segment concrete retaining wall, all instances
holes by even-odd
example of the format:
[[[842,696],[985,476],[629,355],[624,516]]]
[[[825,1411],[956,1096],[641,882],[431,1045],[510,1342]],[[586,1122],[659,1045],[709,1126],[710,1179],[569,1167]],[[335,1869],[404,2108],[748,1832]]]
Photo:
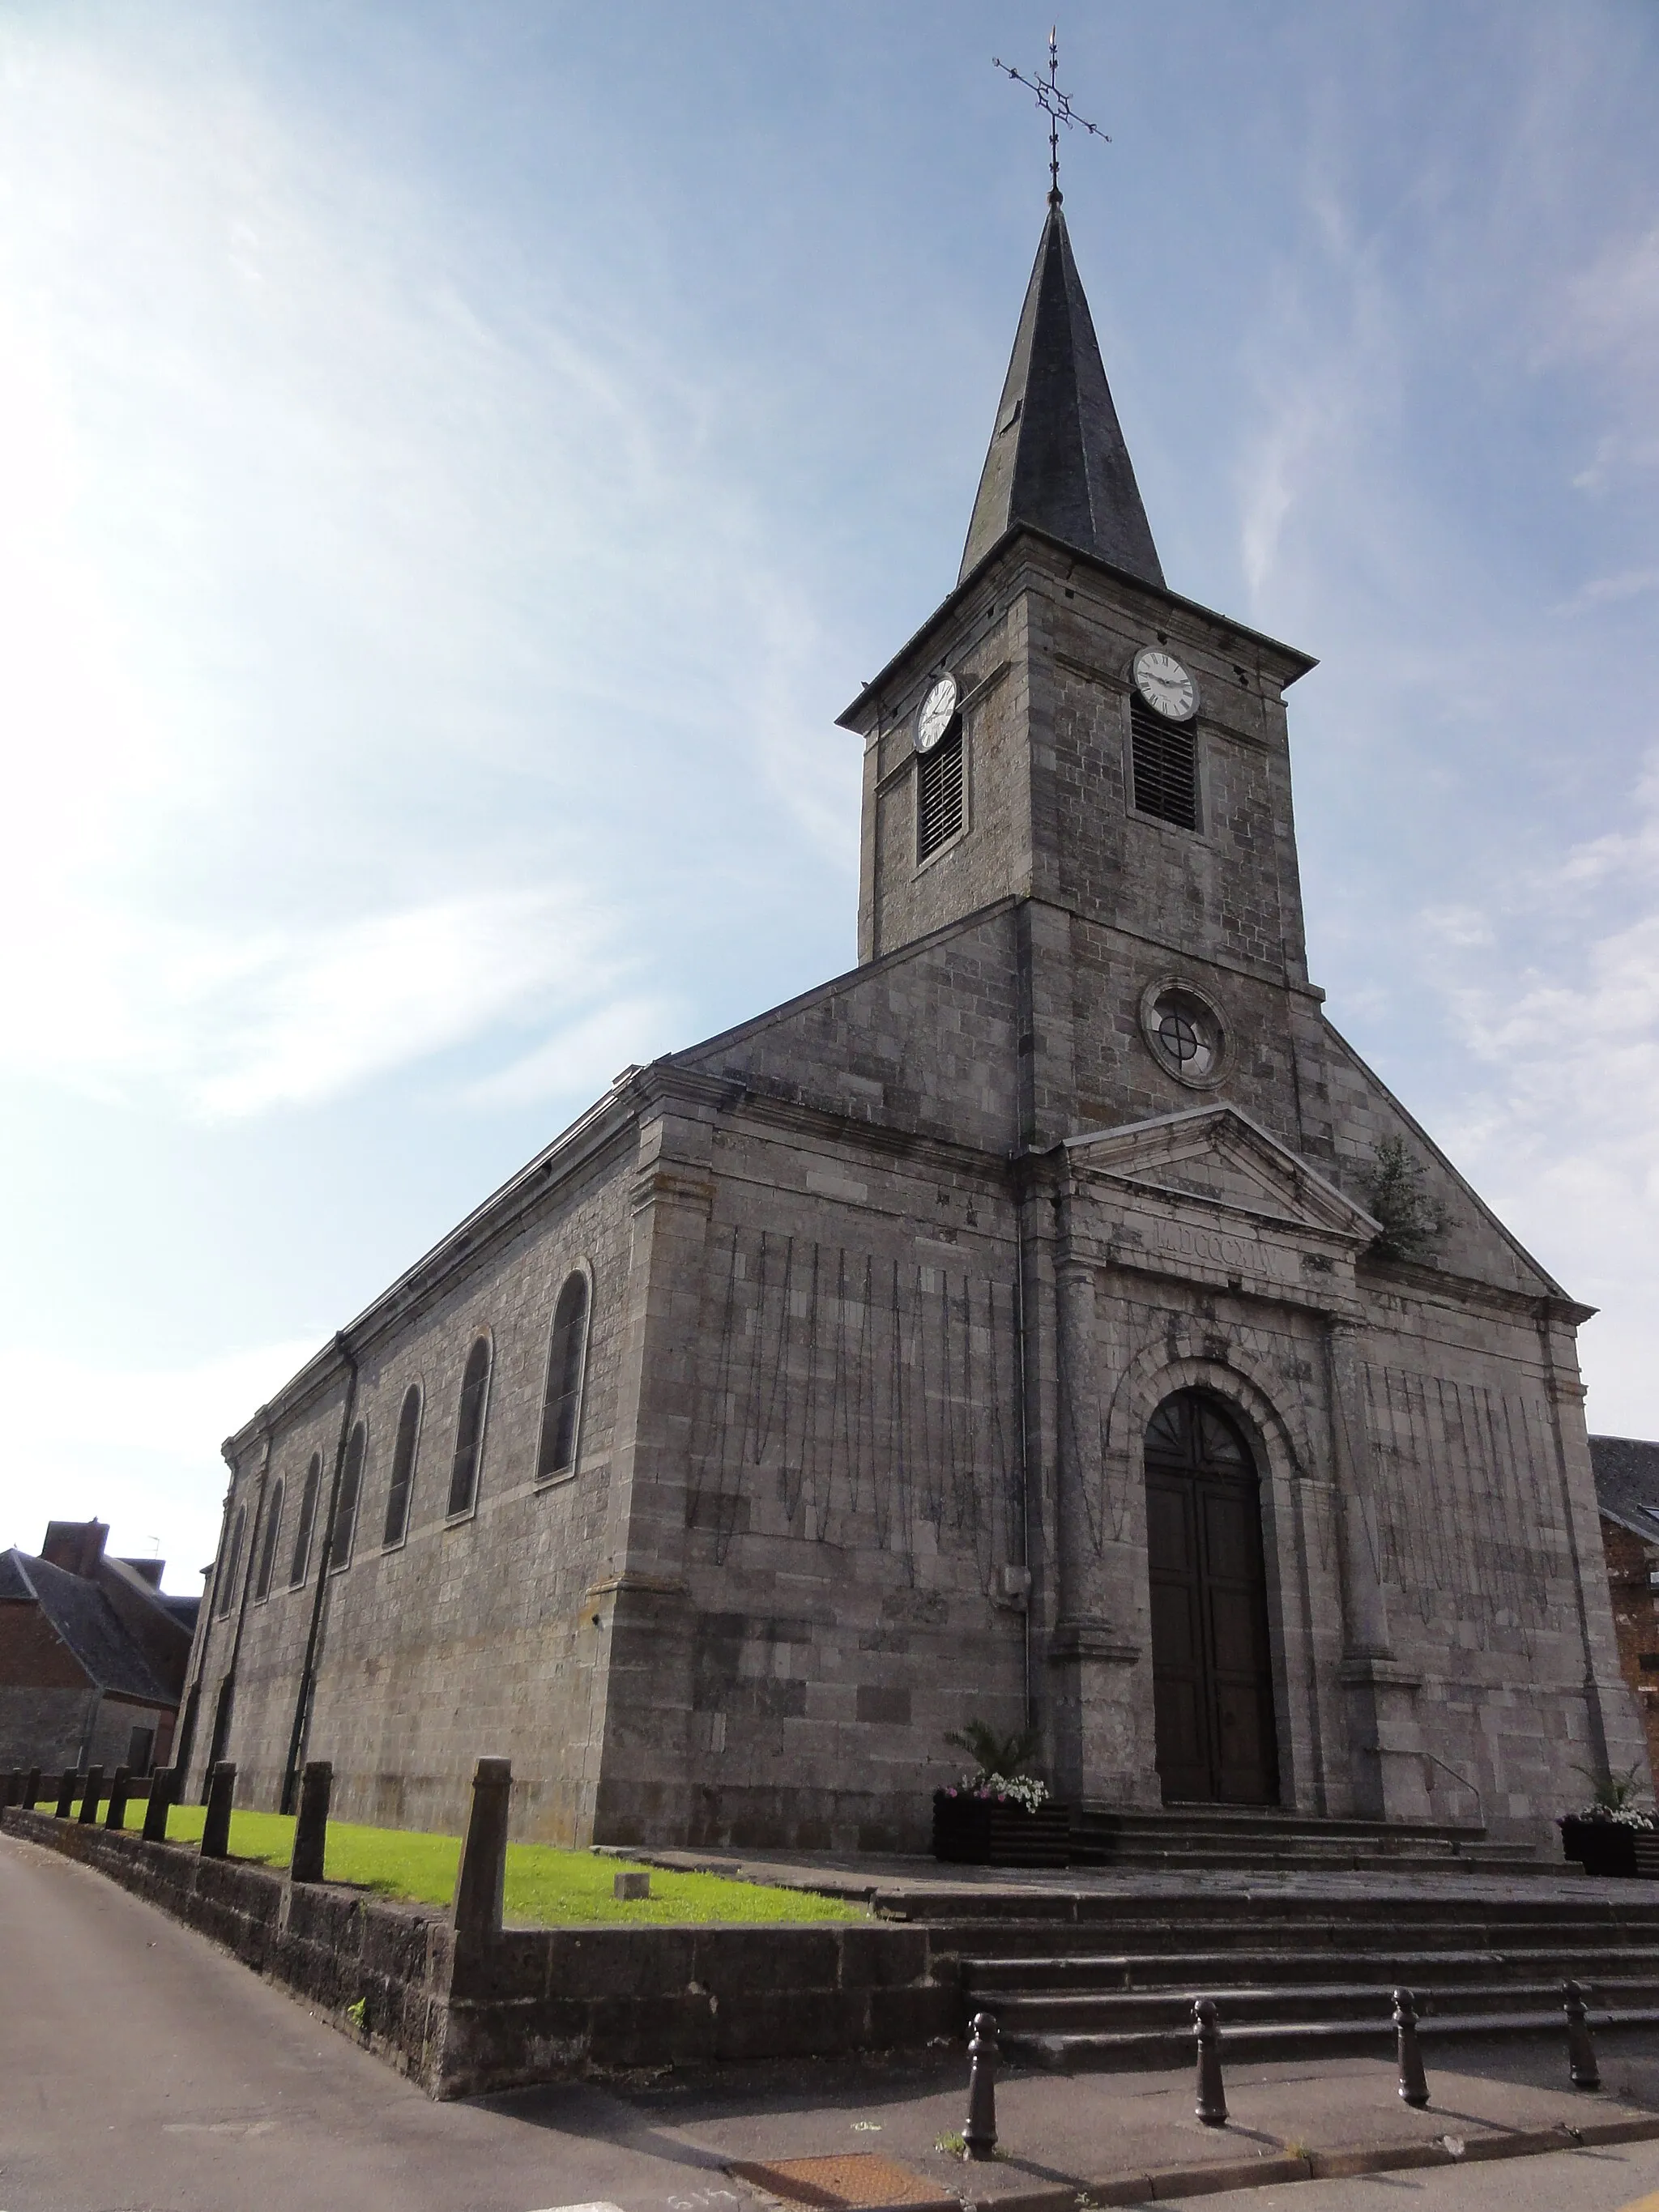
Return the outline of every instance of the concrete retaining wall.
[[[225,1948],[272,1983],[291,1990],[435,2098],[447,2099],[555,2080],[596,2065],[611,2067],[816,2055],[915,2045],[960,2029],[963,2001],[949,1966],[934,1980],[932,1937],[927,1929],[853,1923],[799,1926],[636,1927],[520,1929],[459,1944],[447,1914],[385,1902],[333,1884],[293,1884],[282,1874],[234,1860],[204,1860],[191,1845],[160,1843],[15,1808],[0,1814],[3,1829],[92,1866]]]

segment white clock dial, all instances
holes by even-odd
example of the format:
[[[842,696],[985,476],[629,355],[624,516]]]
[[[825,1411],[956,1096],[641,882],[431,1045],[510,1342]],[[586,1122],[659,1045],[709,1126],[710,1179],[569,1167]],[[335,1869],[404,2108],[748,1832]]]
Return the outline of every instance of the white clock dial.
[[[918,713],[914,738],[915,749],[919,752],[929,752],[944,737],[958,708],[959,690],[955,678],[945,675],[932,686]]]
[[[1173,655],[1158,648],[1145,648],[1136,654],[1133,665],[1133,680],[1143,698],[1160,714],[1172,720],[1189,720],[1196,711],[1196,693],[1193,678]]]

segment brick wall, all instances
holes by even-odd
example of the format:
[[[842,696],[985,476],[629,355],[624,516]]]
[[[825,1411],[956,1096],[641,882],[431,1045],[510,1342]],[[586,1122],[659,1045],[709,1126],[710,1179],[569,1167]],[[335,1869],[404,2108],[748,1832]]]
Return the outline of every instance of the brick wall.
[[[1653,1771],[1659,1775],[1659,1599],[1650,1577],[1659,1569],[1659,1543],[1648,1543],[1620,1523],[1603,1516],[1601,1527],[1621,1674],[1638,1702]]]

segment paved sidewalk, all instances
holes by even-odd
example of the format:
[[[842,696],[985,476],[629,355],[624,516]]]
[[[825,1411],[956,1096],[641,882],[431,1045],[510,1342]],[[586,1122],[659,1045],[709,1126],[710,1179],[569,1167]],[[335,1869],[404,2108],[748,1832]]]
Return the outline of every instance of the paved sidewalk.
[[[1176,2196],[1181,2172],[1200,2172],[1212,2188],[1224,2168],[1238,2169],[1232,2187],[1312,2173],[1364,2171],[1416,2158],[1447,2164],[1571,2145],[1577,2137],[1659,2137],[1659,2045],[1649,2037],[1639,2056],[1607,2054],[1604,2080],[1631,2093],[1587,2094],[1565,2086],[1565,2057],[1550,2045],[1461,2047],[1455,2069],[1431,2070],[1431,2107],[1417,2112],[1401,2104],[1390,2057],[1254,2065],[1228,2073],[1229,2124],[1206,2128],[1194,2117],[1194,2080],[1185,2073],[1060,2075],[1021,2071],[1004,2079],[999,2088],[1000,2156],[992,2163],[968,2164],[936,2146],[963,2126],[966,2066],[954,2051],[927,2064],[781,2069],[749,2077],[629,2086],[627,2101],[684,2145],[724,2166],[866,2151],[892,2159],[937,2185],[938,2194],[994,2207],[1048,2203],[1068,2212],[1085,2191],[1099,2204]]]

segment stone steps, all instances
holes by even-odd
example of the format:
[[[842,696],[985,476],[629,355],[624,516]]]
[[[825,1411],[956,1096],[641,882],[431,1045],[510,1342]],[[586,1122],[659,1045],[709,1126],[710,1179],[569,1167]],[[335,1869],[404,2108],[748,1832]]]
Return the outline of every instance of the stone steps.
[[[1485,1844],[1463,1846],[1456,1852],[1408,1850],[1391,1844],[1384,1850],[1333,1839],[1293,1849],[1272,1845],[1182,1844],[1164,1850],[1142,1843],[1115,1850],[1108,1856],[1072,1845],[1068,1863],[1077,1866],[1109,1866],[1115,1870],[1177,1872],[1188,1869],[1339,1870],[1353,1871],[1383,1869],[1402,1873],[1494,1872],[1507,1874],[1543,1870],[1532,1846]]]
[[[1568,1978],[1595,1989],[1605,1988],[1609,1956],[1607,1947],[1549,1947],[1500,1950],[1365,1951],[1250,1952],[1246,1961],[1254,1977],[1277,1990],[1406,1984],[1426,1995],[1480,1983],[1547,1984],[1557,1991]],[[1237,1986],[1241,1961],[1237,1953],[1211,1951],[1158,1956],[1087,1954],[1048,1960],[1020,1956],[965,1959],[962,1966],[978,1999],[987,2003],[1155,1993],[1177,1989],[1194,1996]],[[1659,1946],[1619,1952],[1623,1979],[1659,1984]]]
[[[1159,2032],[1191,2034],[1191,2003],[1200,1995],[1213,1997],[1224,2028],[1363,2021],[1377,2034],[1389,2026],[1395,1978],[1380,1971],[1375,1976],[1332,1984],[1218,1986],[1206,1981],[1139,1992],[1082,1993],[1020,1992],[1006,1994],[996,2010],[1004,2039]],[[1553,1978],[1495,1981],[1471,1978],[1417,1991],[1420,2012],[1447,2032],[1469,2015],[1486,2019],[1543,2013],[1561,2019],[1561,1982]],[[1659,2012],[1659,1972],[1595,1983],[1592,1994],[1603,2010]]]
[[[1651,1884],[1598,1885],[1579,1894],[1572,1878],[1468,1887],[1465,1875],[1443,1871],[1419,1882],[1396,1878],[1386,1893],[1340,1895],[1315,1871],[1257,1891],[1245,1874],[1229,1889],[1151,1896],[1127,1878],[1115,1892],[1011,1899],[1006,1916],[937,1920],[934,1943],[954,1957],[967,2007],[994,2011],[1010,2052],[1051,2067],[1089,2069],[1186,2065],[1193,2060],[1192,2001],[1212,1997],[1228,2045],[1236,2057],[1273,2058],[1389,2051],[1393,1988],[1408,1985],[1419,1995],[1425,2038],[1563,2034],[1562,1984],[1570,1978],[1584,1985],[1596,2024],[1659,2025],[1659,1893]],[[1045,1918],[1026,1906],[1065,1907],[1069,1917]]]
[[[1072,1807],[1069,1856],[1072,1864],[1143,1869],[1181,1867],[1312,1869],[1382,1867],[1398,1871],[1426,1871],[1456,1867],[1517,1872],[1543,1863],[1533,1844],[1488,1842],[1482,1826],[1442,1822],[1389,1822],[1294,1814],[1273,1808],[1198,1807],[1134,1812],[1085,1802]]]
[[[1249,2063],[1364,2055],[1390,2056],[1395,2047],[1394,2030],[1386,2007],[1380,2022],[1375,2011],[1338,2019],[1305,2020],[1291,2017],[1229,2027],[1223,2015],[1224,2063]],[[1190,2066],[1195,2055],[1190,2020],[1182,2027],[1124,2033],[1063,2035],[1010,2033],[1003,2041],[1009,2054],[1060,2071],[1155,2069]],[[1526,2036],[1565,2035],[1559,2003],[1553,2007],[1430,2017],[1420,2024],[1425,2045]],[[1659,2006],[1590,2011],[1591,2026],[1596,2030],[1659,2027]]]

